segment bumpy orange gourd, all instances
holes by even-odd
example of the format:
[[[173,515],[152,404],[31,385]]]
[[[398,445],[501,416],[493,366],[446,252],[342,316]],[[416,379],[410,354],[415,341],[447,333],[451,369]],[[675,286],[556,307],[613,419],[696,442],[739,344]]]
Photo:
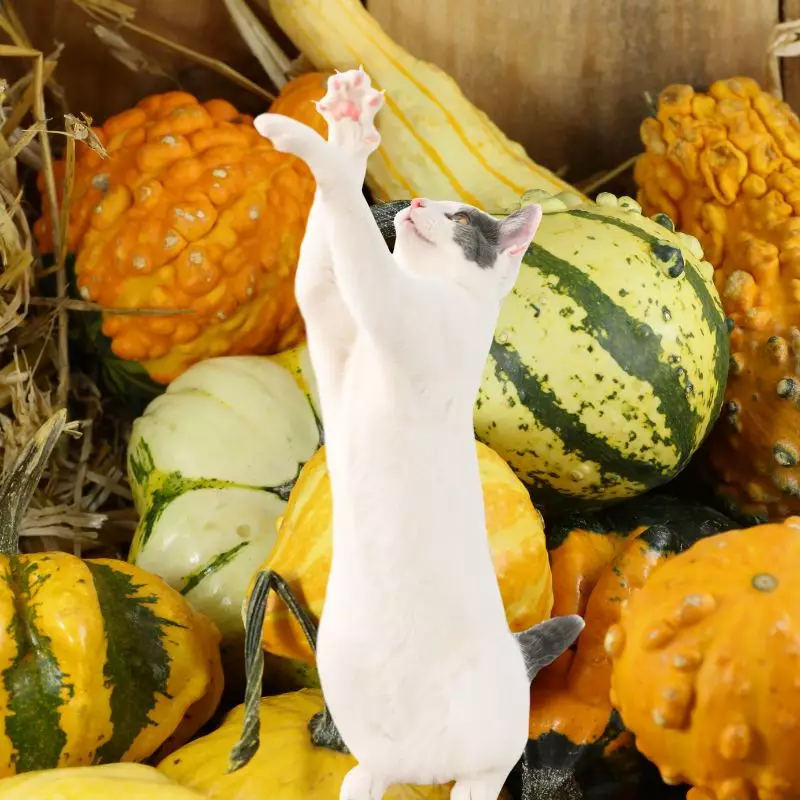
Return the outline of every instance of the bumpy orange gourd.
[[[800,760],[797,756],[800,725],[800,517],[790,517],[786,522],[730,531],[706,538],[657,568],[644,585],[623,607],[620,622],[609,629],[605,645],[612,660],[611,698],[627,726],[635,735],[638,749],[658,767],[666,783],[692,783],[712,800],[787,800],[800,792]]]
[[[763,521],[800,512],[800,217],[800,123],[792,110],[745,77],[715,82],[705,94],[683,85],[667,86],[659,98],[657,115],[642,122],[641,137],[647,152],[636,162],[635,177],[640,189],[638,200],[646,213],[666,212],[680,230],[698,237],[708,261],[716,268],[714,279],[731,324],[731,365],[725,408],[709,441],[709,455],[721,493],[738,509]]]
[[[293,276],[315,185],[309,170],[298,158],[277,152],[253,127],[252,120],[221,99],[202,103],[184,92],[170,92],[145,98],[135,107],[112,118],[94,132],[110,154],[106,160],[80,142],[78,147],[68,233],[68,250],[75,255],[76,284],[82,297],[109,309],[139,308],[180,311],[172,315],[105,315],[101,329],[117,358],[140,363],[155,382],[168,383],[194,362],[219,355],[278,352],[302,341],[303,327],[294,297]],[[299,119],[325,135],[326,124],[311,102],[325,95],[325,74],[313,73],[289,82],[269,110]],[[47,208],[35,227],[39,245],[45,251],[52,251],[51,212]],[[65,164],[58,163],[59,179]]]
[[[606,792],[613,786],[616,800],[646,796],[647,769],[643,757],[635,750],[633,734],[624,728],[610,702],[611,662],[603,647],[608,629],[619,621],[622,606],[640,589],[659,566],[704,536],[735,527],[735,523],[720,513],[696,503],[669,495],[646,495],[597,514],[577,514],[551,522],[547,532],[554,592],[553,617],[577,613],[584,617],[585,627],[575,646],[542,671],[532,683],[529,739],[523,759],[529,779],[522,800],[544,800],[553,796],[556,779],[570,785],[585,798]]]
[[[551,576],[541,516],[532,503],[526,489],[505,461],[486,445],[476,442],[485,505],[489,544],[509,625],[515,631],[524,630],[550,617],[553,600]],[[272,570],[286,580],[298,602],[317,619],[322,615],[332,553],[331,522],[332,500],[324,445],[314,455],[303,468],[291,492],[286,510],[279,522],[278,538],[269,558],[262,568]],[[295,618],[274,592],[268,600],[263,632],[264,649],[272,654],[314,664],[314,656]],[[255,577],[248,590],[248,598],[255,581]]]

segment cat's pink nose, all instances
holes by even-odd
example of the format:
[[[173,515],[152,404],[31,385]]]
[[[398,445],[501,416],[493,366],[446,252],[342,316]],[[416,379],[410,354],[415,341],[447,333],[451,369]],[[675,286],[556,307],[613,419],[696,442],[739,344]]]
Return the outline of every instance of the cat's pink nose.
[[[412,209],[416,208],[421,207],[424,205],[423,199],[419,198],[416,198],[412,199],[411,204],[410,204]]]

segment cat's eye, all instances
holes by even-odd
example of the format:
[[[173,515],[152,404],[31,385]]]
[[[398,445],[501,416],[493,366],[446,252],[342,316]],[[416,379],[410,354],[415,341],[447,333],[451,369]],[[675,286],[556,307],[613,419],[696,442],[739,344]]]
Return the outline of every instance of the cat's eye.
[[[456,223],[463,225],[469,225],[470,221],[468,215],[462,212],[454,214],[452,218]]]

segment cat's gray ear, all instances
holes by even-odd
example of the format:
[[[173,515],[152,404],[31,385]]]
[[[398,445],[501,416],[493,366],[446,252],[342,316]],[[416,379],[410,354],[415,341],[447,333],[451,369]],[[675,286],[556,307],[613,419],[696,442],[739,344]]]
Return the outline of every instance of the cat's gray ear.
[[[536,203],[524,206],[501,221],[499,229],[499,237],[498,244],[500,251],[507,251],[512,255],[518,255],[525,252],[530,244],[538,228],[542,218],[542,207]]]
[[[583,618],[578,615],[567,615],[553,618],[540,623],[525,631],[515,634],[523,652],[529,680],[533,680],[540,670],[551,663],[570,647],[578,637],[585,625]]]

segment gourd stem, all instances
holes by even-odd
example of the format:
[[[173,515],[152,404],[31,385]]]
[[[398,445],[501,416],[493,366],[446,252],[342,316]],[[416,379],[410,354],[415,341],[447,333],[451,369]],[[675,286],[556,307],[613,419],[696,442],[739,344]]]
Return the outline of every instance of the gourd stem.
[[[246,683],[242,732],[230,754],[228,772],[234,772],[245,766],[257,752],[260,742],[260,718],[259,711],[264,664],[262,641],[267,602],[270,591],[275,591],[288,608],[298,623],[312,651],[316,651],[317,628],[311,618],[295,597],[288,583],[278,574],[270,570],[262,570],[257,574],[247,606],[245,624],[245,661]],[[326,704],[323,711],[313,717],[309,724],[310,735],[313,743],[343,752],[348,752],[334,724]]]
[[[50,417],[36,432],[26,444],[10,469],[0,482],[0,555],[11,556],[19,553],[19,537],[22,521],[54,448],[65,428],[67,417],[66,411],[62,409]]]

